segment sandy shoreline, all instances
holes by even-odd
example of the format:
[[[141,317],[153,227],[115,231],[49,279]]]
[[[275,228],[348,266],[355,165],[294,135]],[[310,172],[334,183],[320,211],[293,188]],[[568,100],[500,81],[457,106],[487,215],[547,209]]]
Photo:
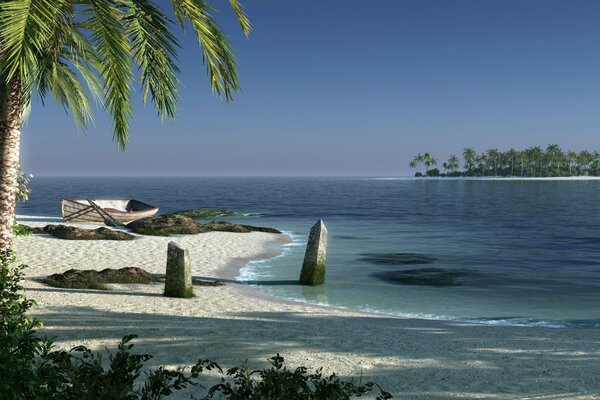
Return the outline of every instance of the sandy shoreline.
[[[67,241],[44,236],[16,239],[15,245],[20,262],[30,265],[26,272],[28,294],[39,303],[34,313],[45,321],[44,333],[56,337],[58,345],[67,348],[77,344],[84,344],[93,348],[113,347],[124,334],[137,333],[136,350],[153,354],[151,365],[191,365],[201,358],[214,359],[227,368],[247,360],[254,366],[265,366],[267,358],[279,352],[294,366],[325,367],[326,372],[335,372],[347,377],[361,375],[380,383],[397,398],[421,399],[474,398],[513,399],[517,398],[542,399],[575,399],[600,398],[600,329],[558,329],[494,326],[410,319],[353,312],[273,299],[244,285],[232,283],[222,287],[196,287],[196,298],[190,300],[163,298],[161,285],[113,285],[114,290],[107,292],[48,288],[34,278],[73,268],[101,269],[108,267],[138,266],[155,273],[164,273],[167,242],[173,240],[190,249],[195,276],[232,279],[248,260],[277,256],[285,237],[257,232],[245,234],[212,232],[203,234],[168,238],[145,237],[129,242],[97,241]],[[47,221],[24,218],[29,225],[44,225]]]

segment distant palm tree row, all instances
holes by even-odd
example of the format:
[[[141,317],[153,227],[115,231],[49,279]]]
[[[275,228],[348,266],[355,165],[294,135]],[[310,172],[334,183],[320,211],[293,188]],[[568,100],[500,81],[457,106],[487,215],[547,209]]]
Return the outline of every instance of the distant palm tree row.
[[[475,148],[464,148],[462,153],[464,170],[460,170],[459,158],[453,153],[448,160],[441,165],[443,172],[438,169],[438,161],[431,153],[417,154],[408,166],[417,169],[422,165],[426,168],[424,173],[417,171],[415,176],[503,176],[544,177],[583,176],[600,176],[600,152],[596,151],[590,152],[586,150],[579,152],[569,150],[565,152],[556,144],[550,144],[544,149],[539,146],[531,147],[524,150],[511,149],[504,152],[494,148],[477,155]]]

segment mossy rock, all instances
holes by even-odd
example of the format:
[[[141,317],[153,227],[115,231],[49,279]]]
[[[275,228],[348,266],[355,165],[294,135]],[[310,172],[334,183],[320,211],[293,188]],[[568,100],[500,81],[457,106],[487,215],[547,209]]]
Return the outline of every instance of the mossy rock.
[[[208,231],[213,231],[234,232],[241,233],[258,232],[262,232],[280,234],[281,232],[277,229],[265,227],[258,227],[249,225],[239,224],[235,224],[225,221],[213,221],[201,226]]]
[[[71,226],[61,225],[56,225],[52,224],[41,227],[32,228],[25,226],[23,226],[29,229],[35,234],[49,234],[54,237],[67,240],[133,240],[135,236],[125,232],[110,229],[105,227],[101,227],[97,229],[85,229]]]
[[[144,235],[159,236],[169,236],[175,234],[195,234],[205,232],[205,230],[196,222],[192,218],[181,215],[173,214],[168,214],[135,221],[127,225],[132,232]]]
[[[423,268],[421,269],[415,269],[391,271],[387,271],[374,274],[372,275],[386,282],[405,285],[430,286],[462,286],[466,283],[465,279],[476,274],[476,271],[468,269],[452,269],[430,268]]]
[[[366,253],[361,255],[360,261],[368,262],[373,264],[382,265],[406,265],[427,264],[435,262],[437,258],[426,255],[417,253]]]
[[[192,279],[192,285],[195,286],[214,287],[221,286],[225,286],[225,283],[221,281],[209,281],[193,278]]]
[[[259,232],[276,233],[282,233],[276,229],[264,227],[257,227],[249,225],[234,224],[226,221],[214,221],[204,224],[199,224],[191,218],[181,215],[171,214],[149,218],[132,222],[128,226],[133,232],[144,235],[161,236],[167,236],[179,234],[195,234],[215,231],[224,232],[246,233],[255,231]]]
[[[190,209],[192,210],[179,211],[171,213],[165,215],[179,215],[194,219],[205,219],[218,217],[223,216],[233,215],[234,213],[232,211],[224,210],[200,209]]]
[[[42,281],[47,285],[60,288],[87,289],[108,290],[107,284],[140,284],[157,283],[161,281],[158,278],[141,268],[129,267],[118,269],[105,269],[100,271],[71,269],[60,274],[54,274],[47,277]]]
[[[281,234],[281,231],[278,230],[274,228],[266,227],[260,227],[248,225],[240,225],[243,227],[251,231],[256,232],[272,233],[277,234]]]
[[[134,267],[128,267],[119,269],[105,269],[100,271],[94,270],[85,270],[71,269],[62,273],[50,275],[41,281],[50,286],[59,288],[82,289],[109,290],[106,284],[148,284],[164,282],[164,278],[160,278],[150,273],[143,269]],[[195,286],[212,287],[223,286],[226,284],[220,281],[207,281],[196,278],[192,278],[192,284]]]

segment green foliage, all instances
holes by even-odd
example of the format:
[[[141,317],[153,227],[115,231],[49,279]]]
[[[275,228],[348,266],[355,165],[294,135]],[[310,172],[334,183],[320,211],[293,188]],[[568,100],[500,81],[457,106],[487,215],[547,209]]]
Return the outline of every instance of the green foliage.
[[[571,150],[565,152],[556,144],[550,144],[544,149],[539,146],[532,147],[522,150],[510,149],[504,152],[493,148],[478,155],[474,148],[463,148],[464,171],[458,171],[459,165],[458,157],[453,154],[443,166],[447,172],[445,176],[488,176],[541,177],[594,176],[600,176],[600,152],[596,151],[591,152],[584,150],[578,153]],[[424,175],[431,176],[438,176],[428,167],[435,166],[435,158],[426,153],[422,156],[420,152],[408,165],[412,168],[417,168],[422,162],[427,168]]]
[[[314,374],[309,374],[306,367],[299,367],[294,370],[289,370],[284,364],[284,358],[278,354],[270,359],[272,367],[267,369],[250,371],[247,365],[232,368],[227,371],[227,376],[231,377],[233,383],[224,381],[210,388],[205,399],[211,399],[218,394],[229,400],[276,400],[280,399],[293,400],[343,400],[368,393],[379,386],[370,381],[364,384],[356,384],[351,381],[344,381],[335,374],[328,376],[323,376],[322,369],[318,369]],[[376,399],[383,400],[393,398],[390,394],[379,388],[380,392]],[[255,374],[260,379],[254,379]]]
[[[29,227],[25,225],[21,225],[15,222],[14,224],[13,222],[13,235],[19,237],[28,236],[32,236],[33,234],[33,230]]]
[[[123,0],[115,1],[93,0],[0,0],[0,36],[2,40],[2,51],[0,55],[0,91],[12,83],[19,83],[23,113],[26,120],[33,95],[37,92],[43,100],[50,94],[56,102],[70,112],[78,125],[85,128],[92,120],[92,103],[90,96],[102,104],[113,120],[114,138],[121,149],[128,143],[132,110],[131,91],[139,76],[144,103],[150,98],[160,118],[174,119],[179,104],[177,53],[179,43],[173,31],[176,26],[162,9],[166,2],[147,0]],[[213,92],[229,101],[240,88],[234,52],[229,40],[212,15],[219,12],[201,0],[171,0],[171,5],[180,29],[191,26],[196,33]],[[245,36],[250,33],[251,27],[239,0],[229,0]]]
[[[16,202],[22,202],[28,200],[29,194],[31,193],[31,189],[28,186],[29,182],[33,175],[24,173],[19,164],[18,168],[17,175]]]
[[[37,393],[38,387],[43,386],[43,382],[37,375],[34,369],[34,359],[37,354],[44,351],[49,346],[46,341],[35,336],[35,329],[42,324],[39,320],[27,316],[26,312],[34,305],[33,301],[26,298],[21,284],[23,266],[16,266],[14,254],[10,251],[0,252],[0,378],[0,399],[21,399],[21,394],[25,392],[33,394]]]

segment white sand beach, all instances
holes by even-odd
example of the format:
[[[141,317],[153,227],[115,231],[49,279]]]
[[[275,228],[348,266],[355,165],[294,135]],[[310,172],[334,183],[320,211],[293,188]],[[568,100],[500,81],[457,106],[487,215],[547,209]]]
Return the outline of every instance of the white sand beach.
[[[162,297],[162,285],[113,285],[111,291],[57,289],[43,285],[35,279],[72,268],[87,269],[120,268],[128,266],[141,267],[153,273],[164,273],[167,243],[171,240],[190,250],[194,276],[229,279],[249,260],[275,256],[286,241],[286,236],[264,233],[210,233],[173,237],[141,237],[131,241],[67,241],[44,235],[16,238],[15,245],[19,261],[28,265],[25,284],[29,296],[37,301],[34,314],[45,321],[42,333],[56,337],[57,346],[68,348],[79,343],[100,350],[105,346],[114,347],[125,334],[138,334],[135,350],[155,355],[148,365],[180,366],[193,364],[200,358],[213,359],[225,367],[237,366],[246,360],[254,367],[267,366],[266,359],[278,352],[293,366],[324,367],[325,372],[335,372],[345,377],[360,376],[378,382],[398,399],[583,399],[600,398],[600,329],[562,329],[495,326],[409,319],[353,312],[279,300],[258,294],[245,285],[232,282],[220,287],[195,287],[196,298],[190,299],[175,299]],[[34,226],[44,226],[47,220],[20,216],[21,222]]]

